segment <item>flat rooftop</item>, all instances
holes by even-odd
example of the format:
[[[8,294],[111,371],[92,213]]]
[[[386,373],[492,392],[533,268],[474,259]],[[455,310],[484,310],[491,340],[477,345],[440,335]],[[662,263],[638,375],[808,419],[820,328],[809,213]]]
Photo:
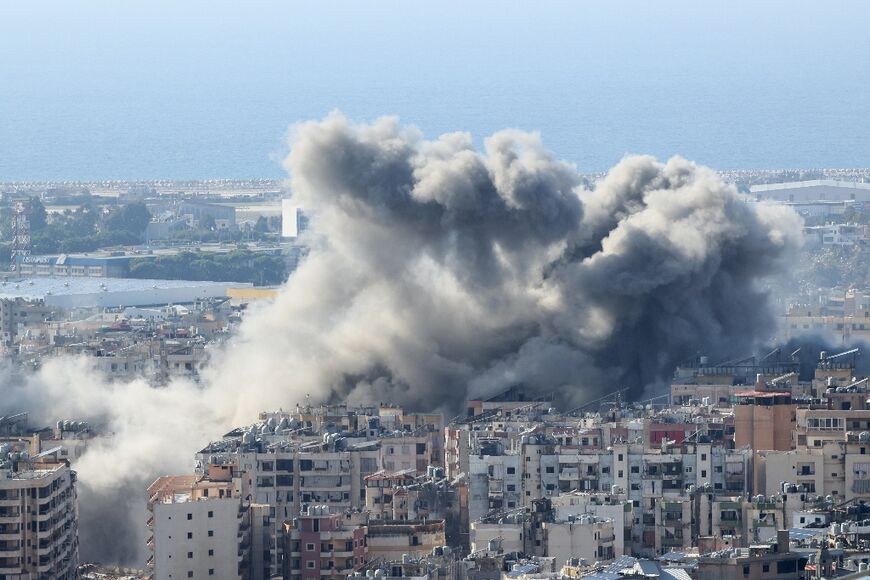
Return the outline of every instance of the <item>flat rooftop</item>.
[[[206,281],[148,279],[83,277],[32,277],[5,280],[0,283],[0,298],[9,298],[20,297],[34,299],[42,299],[47,295],[66,295],[93,294],[103,292],[121,292],[180,289],[212,288],[216,285],[236,287],[252,287],[249,283]]]
[[[831,180],[810,180],[806,181],[752,185],[749,190],[754,193],[759,192],[818,187],[822,186],[827,187],[833,187],[849,189],[853,189],[870,190],[870,183],[855,182]]]

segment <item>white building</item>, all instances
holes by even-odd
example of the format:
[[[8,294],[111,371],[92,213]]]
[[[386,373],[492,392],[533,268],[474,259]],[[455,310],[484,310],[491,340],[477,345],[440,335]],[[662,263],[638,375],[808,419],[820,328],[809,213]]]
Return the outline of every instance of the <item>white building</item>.
[[[810,180],[801,182],[777,183],[751,186],[750,192],[756,199],[783,202],[840,201],[847,201],[852,200],[864,202],[870,201],[870,183],[849,182],[830,180]]]
[[[18,580],[34,580],[48,578],[59,580],[75,580],[78,559],[77,502],[75,473],[64,463],[33,463],[14,452],[10,456],[8,444],[0,444],[0,577]]]
[[[160,477],[148,488],[148,502],[149,518],[147,524],[152,533],[147,543],[152,555],[147,562],[155,580],[195,578],[249,579],[250,549],[250,515],[246,501],[235,493],[230,482],[213,482],[194,475]]]

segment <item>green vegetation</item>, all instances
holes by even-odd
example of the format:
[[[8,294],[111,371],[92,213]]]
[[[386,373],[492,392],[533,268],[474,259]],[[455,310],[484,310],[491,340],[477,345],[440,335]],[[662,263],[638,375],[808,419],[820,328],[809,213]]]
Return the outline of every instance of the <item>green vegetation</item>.
[[[46,254],[93,251],[103,247],[117,245],[130,245],[142,243],[145,229],[151,216],[143,203],[132,203],[109,210],[98,208],[89,204],[84,204],[75,209],[49,215],[39,198],[32,198],[30,202],[30,213],[31,249],[34,254]],[[0,228],[7,241],[11,236],[11,224],[14,211],[12,207],[4,207],[0,219]],[[0,248],[0,259],[7,255]]]
[[[286,261],[282,256],[261,254],[244,249],[239,249],[227,253],[188,251],[173,255],[150,258],[136,258],[131,260],[129,274],[133,278],[144,278],[248,282],[258,285],[276,285],[284,282],[288,275]]]

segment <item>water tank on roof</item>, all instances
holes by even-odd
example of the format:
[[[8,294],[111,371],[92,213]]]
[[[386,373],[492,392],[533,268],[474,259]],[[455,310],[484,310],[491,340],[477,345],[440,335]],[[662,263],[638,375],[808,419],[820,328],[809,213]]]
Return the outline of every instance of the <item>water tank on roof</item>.
[[[860,443],[861,442],[870,442],[870,432],[861,432],[858,438]]]

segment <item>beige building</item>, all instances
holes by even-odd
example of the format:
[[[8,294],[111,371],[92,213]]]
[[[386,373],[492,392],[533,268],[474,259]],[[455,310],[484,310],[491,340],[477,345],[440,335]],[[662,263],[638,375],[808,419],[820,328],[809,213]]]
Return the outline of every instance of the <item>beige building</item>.
[[[769,579],[784,580],[798,580],[802,578],[803,570],[799,569],[800,555],[790,551],[788,530],[779,530],[776,542],[770,545],[760,545],[720,554],[715,557],[699,557],[697,571],[698,577],[707,580],[765,580]]]
[[[557,564],[564,564],[574,558],[582,558],[591,563],[597,561],[604,563],[612,560],[616,557],[614,546],[615,541],[614,522],[608,519],[598,518],[592,515],[584,515],[577,518],[570,516],[566,521],[556,522],[543,522],[543,526],[547,557],[554,557]]]
[[[381,558],[385,560],[392,560],[401,559],[403,555],[408,554],[413,558],[420,558],[432,553],[434,548],[446,546],[444,521],[417,521],[369,523],[367,535],[368,554],[370,559]]]
[[[158,478],[148,489],[148,528],[152,532],[147,544],[152,554],[146,565],[152,570],[154,580],[197,578],[250,579],[250,514],[247,502],[235,492],[231,483],[210,481],[194,475],[179,475]]]
[[[46,463],[32,462],[14,452],[10,457],[8,444],[0,444],[0,577],[18,580],[35,580],[49,578],[57,580],[75,580],[78,563],[78,544],[76,476],[66,463]]]
[[[756,388],[756,390],[740,392],[737,396],[738,403],[734,407],[735,447],[748,446],[755,451],[766,450],[790,450],[793,445],[793,433],[797,406],[791,401],[791,394],[787,392],[767,391]]]

